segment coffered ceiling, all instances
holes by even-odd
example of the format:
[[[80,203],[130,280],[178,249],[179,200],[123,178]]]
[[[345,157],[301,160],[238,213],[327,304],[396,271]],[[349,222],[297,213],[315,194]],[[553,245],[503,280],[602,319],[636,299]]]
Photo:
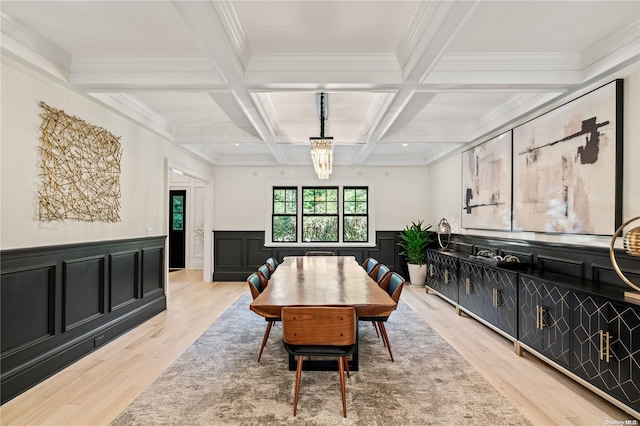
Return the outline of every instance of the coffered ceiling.
[[[334,158],[337,165],[424,165],[466,144],[479,141],[506,123],[514,123],[530,112],[640,59],[640,1],[285,1],[1,1],[2,33],[33,49],[57,65],[70,84],[107,102],[121,104],[158,134],[218,165],[310,165],[309,136],[319,136],[320,126],[315,93],[327,92],[329,111],[324,134],[335,138]]]

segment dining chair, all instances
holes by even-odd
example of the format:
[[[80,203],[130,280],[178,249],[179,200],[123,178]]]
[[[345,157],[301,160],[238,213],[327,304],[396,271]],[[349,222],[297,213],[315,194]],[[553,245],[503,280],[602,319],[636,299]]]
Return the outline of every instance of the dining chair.
[[[335,256],[335,252],[331,251],[307,251],[305,254],[305,256]]]
[[[405,278],[394,272],[392,272],[385,275],[383,279],[379,282],[379,286],[386,291],[397,306],[405,282]],[[392,363],[394,361],[386,328],[384,324],[388,319],[389,315],[386,316],[359,317],[358,321],[366,321],[373,322],[376,332],[379,330],[383,340],[383,345],[387,347]]]
[[[390,272],[390,270],[386,265],[379,263],[378,264],[374,266],[369,274],[369,276],[373,279],[378,283],[384,278],[384,276]]]
[[[263,287],[266,287],[270,278],[272,273],[267,265],[268,264],[264,264],[259,267],[257,272]]]
[[[369,274],[374,267],[378,264],[378,262],[375,258],[369,257],[362,263],[362,266],[368,274]]]
[[[355,309],[351,307],[304,306],[302,307],[283,307],[281,315],[283,328],[283,344],[288,353],[297,357],[297,364],[293,416],[296,416],[303,362],[304,356],[317,356],[338,357],[338,362],[343,411],[343,415],[346,419],[346,406],[344,373],[346,368],[348,378],[349,376],[347,357],[353,353],[355,349],[357,336],[357,322]]]
[[[273,274],[278,266],[278,263],[275,258],[271,257],[267,259],[265,263],[268,267],[270,271],[271,274]]]
[[[258,295],[266,288],[262,284],[262,280],[259,276],[258,272],[251,274],[247,279],[251,293],[253,299],[255,300]],[[259,363],[265,346],[269,336],[273,323],[280,320],[280,318],[274,318],[266,317],[267,325],[263,338],[257,361]]]

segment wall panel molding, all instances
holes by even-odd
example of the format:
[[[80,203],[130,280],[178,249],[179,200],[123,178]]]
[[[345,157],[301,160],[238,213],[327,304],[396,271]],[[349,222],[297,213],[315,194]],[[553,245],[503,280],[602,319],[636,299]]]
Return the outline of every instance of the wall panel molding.
[[[352,256],[361,264],[367,257],[373,257],[385,264],[393,271],[400,273],[403,277],[408,277],[405,260],[398,254],[397,237],[400,231],[376,231],[376,247],[340,246],[333,246],[329,245],[321,247],[315,246],[304,247],[300,246],[282,246],[266,248],[264,244],[265,231],[214,231],[213,241],[214,247],[214,266],[213,281],[239,281],[244,282],[248,276],[264,263],[267,258],[272,257],[281,262],[285,256],[302,256],[309,250],[327,250],[334,251],[337,255]]]
[[[165,236],[5,250],[0,252],[0,262],[2,274],[0,308],[2,324],[0,355],[0,384],[1,404],[11,399],[104,344],[166,309],[165,282]]]

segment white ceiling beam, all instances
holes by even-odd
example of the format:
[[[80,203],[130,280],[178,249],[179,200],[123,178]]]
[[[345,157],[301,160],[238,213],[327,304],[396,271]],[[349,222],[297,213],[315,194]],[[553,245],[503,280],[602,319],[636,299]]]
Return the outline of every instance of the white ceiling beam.
[[[277,145],[261,116],[256,109],[246,88],[244,80],[244,67],[242,61],[238,56],[236,48],[238,42],[232,43],[231,39],[238,37],[239,33],[235,32],[231,36],[227,33],[226,28],[212,2],[191,2],[173,1],[174,5],[190,29],[195,41],[210,59],[234,96],[239,105],[227,114],[234,117],[238,109],[243,112],[256,131],[267,144],[278,163],[287,165],[287,159],[284,153]],[[228,9],[225,16],[229,16]]]
[[[258,138],[260,137],[255,128],[245,113],[240,107],[240,105],[235,96],[234,93],[228,92],[215,92],[210,94],[211,97],[227,116],[237,127],[250,134]]]
[[[419,84],[429,72],[433,69],[453,38],[458,32],[476,5],[475,1],[467,2],[425,2],[420,4],[417,14],[419,18],[412,21],[406,35],[398,49],[397,55],[403,68],[403,77],[404,83],[388,110],[385,116],[373,130],[366,144],[354,158],[355,164],[361,164],[365,161],[377,142],[381,139],[403,112],[404,108],[409,105]],[[430,99],[427,95],[417,97],[413,107],[419,108],[419,104]],[[408,111],[408,116],[414,116],[416,111]]]
[[[353,85],[359,88],[371,88],[367,85],[398,84],[402,83],[402,71],[394,54],[353,54],[347,55],[307,54],[305,55],[253,55],[245,73],[246,84],[269,88],[273,87],[282,88],[284,84],[288,87],[295,87],[300,85],[313,86],[319,88],[335,87],[335,85]]]

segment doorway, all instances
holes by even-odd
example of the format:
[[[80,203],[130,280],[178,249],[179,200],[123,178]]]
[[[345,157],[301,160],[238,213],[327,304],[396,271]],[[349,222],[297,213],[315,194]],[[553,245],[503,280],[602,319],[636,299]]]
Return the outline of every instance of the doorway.
[[[185,269],[185,246],[186,248],[185,233],[186,205],[186,190],[170,190],[169,217],[169,270]]]

